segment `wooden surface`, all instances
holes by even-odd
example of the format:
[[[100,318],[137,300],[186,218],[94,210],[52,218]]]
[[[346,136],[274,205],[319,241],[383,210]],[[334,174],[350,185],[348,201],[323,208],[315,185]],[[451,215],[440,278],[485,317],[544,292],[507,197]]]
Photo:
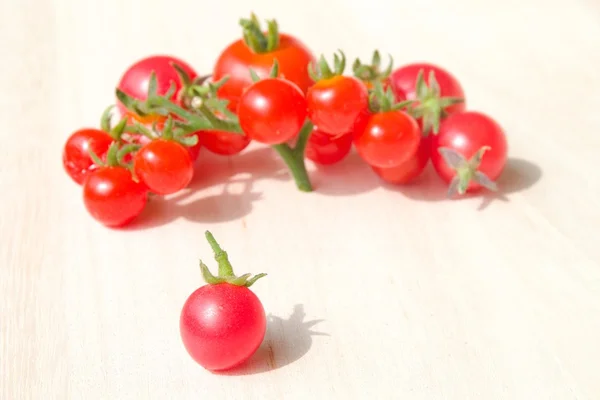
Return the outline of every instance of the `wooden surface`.
[[[140,57],[161,52],[180,56],[207,73],[220,50],[239,35],[238,18],[249,14],[248,1],[155,1],[2,0],[0,32],[0,115],[3,122],[0,173],[0,396],[1,400],[44,399],[518,399],[600,399],[600,245],[600,180],[594,167],[600,146],[600,3],[590,0],[567,2],[541,0],[482,2],[471,0],[374,1],[346,0],[287,2],[254,1],[251,7],[262,18],[277,18],[283,30],[298,35],[318,54],[343,49],[349,57],[368,58],[375,47],[394,56],[397,65],[421,59],[438,63],[452,71],[466,87],[468,107],[494,115],[507,130],[511,160],[501,181],[504,195],[445,201],[443,185],[429,172],[422,184],[403,191],[383,186],[355,155],[334,168],[312,172],[316,193],[299,193],[269,149],[253,147],[231,160],[203,155],[193,189],[164,200],[154,200],[136,226],[119,232],[95,224],[83,207],[80,189],[63,174],[60,159],[64,139],[79,126],[96,125],[102,110],[113,101],[113,88],[125,67]],[[213,260],[202,233],[209,228],[227,249],[238,271],[270,274],[253,287],[272,316],[264,346],[238,375],[212,375],[195,364],[182,348],[177,322],[183,301],[201,282],[197,259]]]

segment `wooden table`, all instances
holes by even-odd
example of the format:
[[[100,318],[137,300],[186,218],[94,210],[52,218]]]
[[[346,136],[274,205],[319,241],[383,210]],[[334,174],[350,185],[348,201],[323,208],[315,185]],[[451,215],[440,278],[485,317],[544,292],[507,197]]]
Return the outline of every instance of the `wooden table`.
[[[186,59],[200,71],[209,72],[218,53],[240,34],[237,20],[250,14],[247,1],[229,0],[209,4],[198,1],[5,1],[1,3],[0,46],[0,113],[2,117],[0,237],[0,397],[4,400],[43,399],[489,399],[600,399],[600,245],[599,181],[594,160],[600,148],[600,4],[594,1],[557,2],[538,0],[493,2],[424,0],[420,2],[343,0],[291,2],[256,1],[251,5],[260,18],[277,18],[282,30],[296,34],[318,54],[344,49],[349,59],[368,59],[374,49],[393,55],[397,65],[420,60],[441,64],[458,77],[466,89],[468,108],[488,113],[501,122],[508,135],[511,157],[500,183],[504,193],[451,201],[444,199],[444,185],[429,171],[419,185],[403,190],[384,186],[355,154],[335,167],[311,171],[316,191],[309,194],[297,191],[270,149],[254,145],[232,159],[203,154],[191,189],[165,199],[154,198],[139,222],[124,231],[104,228],[89,217],[83,206],[80,189],[62,172],[61,153],[65,138],[78,127],[97,125],[102,110],[114,100],[114,87],[124,69],[135,60],[153,53],[169,53]],[[204,232],[209,228],[228,251],[238,272],[269,273],[253,287],[272,319],[263,346],[249,364],[231,375],[212,375],[193,362],[181,344],[177,322],[183,301],[202,282],[198,266],[200,257],[214,267]]]

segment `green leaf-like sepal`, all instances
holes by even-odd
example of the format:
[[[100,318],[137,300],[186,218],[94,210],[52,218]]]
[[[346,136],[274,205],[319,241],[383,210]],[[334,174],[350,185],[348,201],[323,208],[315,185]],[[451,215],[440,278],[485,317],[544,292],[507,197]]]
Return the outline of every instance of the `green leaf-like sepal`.
[[[478,170],[485,152],[491,149],[489,146],[483,146],[468,160],[460,153],[457,150],[445,147],[438,148],[438,152],[442,157],[447,166],[456,172],[456,174],[449,184],[447,196],[452,197],[457,194],[461,195],[465,194],[468,189],[470,182],[473,181],[489,190],[494,191],[498,190],[497,184],[490,179],[486,174]]]

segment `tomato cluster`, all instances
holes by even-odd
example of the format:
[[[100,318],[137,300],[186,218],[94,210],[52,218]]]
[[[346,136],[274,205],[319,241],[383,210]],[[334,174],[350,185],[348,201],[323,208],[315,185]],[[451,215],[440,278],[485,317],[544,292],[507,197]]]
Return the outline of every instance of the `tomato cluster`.
[[[439,177],[448,183],[449,197],[482,188],[497,190],[495,181],[503,171],[507,158],[507,140],[501,127],[490,115],[467,109],[464,89],[456,77],[440,66],[428,63],[411,63],[395,68],[391,57],[387,67],[382,69],[380,53],[375,51],[369,64],[356,59],[347,74],[345,53],[335,53],[331,65],[324,56],[316,58],[307,46],[294,36],[281,33],[273,19],[264,31],[254,14],[250,19],[241,19],[243,35],[224,49],[217,59],[210,75],[200,75],[185,60],[165,55],[150,56],[129,65],[116,85],[116,114],[112,105],[103,113],[99,127],[79,129],[70,135],[63,149],[63,167],[74,182],[82,186],[84,204],[90,215],[105,226],[118,227],[130,223],[142,212],[151,195],[171,195],[189,186],[195,172],[194,164],[201,155],[201,149],[223,156],[236,156],[253,142],[272,147],[287,166],[299,191],[313,191],[305,160],[324,166],[341,162],[353,149],[381,180],[392,184],[405,185],[415,181],[430,162]],[[207,284],[190,295],[183,308],[180,321],[181,336],[185,347],[194,360],[212,371],[232,368],[250,357],[262,342],[266,327],[264,311],[259,299],[247,288],[264,274],[235,276],[225,253],[207,231],[219,268],[219,274],[214,277],[202,263],[202,272]]]
[[[400,185],[411,183],[419,177],[430,161],[438,175],[449,184],[449,195],[462,194],[483,187],[493,190],[507,160],[506,138],[501,126],[488,115],[467,109],[464,89],[456,77],[440,66],[428,63],[412,63],[394,68],[393,59],[384,70],[377,50],[370,63],[364,64],[357,58],[352,65],[352,74],[346,74],[346,58],[343,52],[334,54],[332,66],[323,55],[317,59],[306,45],[292,35],[280,33],[276,21],[270,20],[265,32],[253,14],[250,19],[241,19],[243,35],[224,49],[218,57],[210,75],[200,76],[189,63],[176,57],[164,55],[149,56],[130,65],[116,85],[116,107],[121,120],[113,128],[111,108],[104,112],[100,127],[80,129],[69,136],[63,151],[64,168],[73,180],[83,186],[84,204],[92,216],[107,226],[117,227],[132,221],[143,209],[149,194],[169,195],[187,187],[194,176],[194,164],[202,148],[219,155],[233,156],[243,151],[251,142],[271,146],[285,162],[299,190],[313,191],[305,163],[307,159],[316,164],[328,165],[340,162],[354,149],[383,181]]]

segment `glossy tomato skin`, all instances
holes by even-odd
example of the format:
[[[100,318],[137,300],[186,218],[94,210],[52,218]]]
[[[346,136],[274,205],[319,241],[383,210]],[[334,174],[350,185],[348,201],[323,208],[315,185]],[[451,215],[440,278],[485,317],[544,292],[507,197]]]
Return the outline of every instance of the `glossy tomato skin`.
[[[319,127],[321,132],[329,133],[335,135],[341,132],[347,132],[351,130],[358,116],[368,108],[368,90],[364,83],[355,77],[337,75],[331,78],[319,81],[309,88],[306,95],[308,111],[308,115],[312,122]]]
[[[188,353],[198,364],[211,371],[219,371],[234,368],[242,363],[252,356],[261,344],[265,336],[267,323],[264,309],[258,297],[248,288],[227,283],[202,286],[190,295],[184,304],[180,317],[180,332],[183,344]]]
[[[391,86],[397,101],[410,100],[417,100],[416,85],[417,77],[420,70],[423,70],[425,82],[429,85],[429,76],[431,71],[433,71],[440,88],[440,97],[460,97],[464,99],[465,96],[464,91],[459,81],[448,71],[439,66],[428,63],[415,63],[403,66],[393,71],[389,78]],[[466,109],[466,101],[449,106],[444,110],[449,114],[462,111]]]
[[[113,140],[106,132],[92,128],[85,128],[76,131],[71,134],[64,145],[62,157],[63,167],[72,180],[78,184],[82,185],[87,175],[97,167],[90,156],[90,149],[99,157],[103,159]]]
[[[134,170],[136,175],[148,188],[151,192],[162,195],[173,194],[184,188],[189,184],[193,177],[194,170],[192,161],[188,150],[182,145],[174,141],[162,139],[158,139],[152,141],[141,148],[134,157]]]
[[[385,182],[393,184],[403,185],[411,183],[421,175],[430,160],[431,143],[431,136],[426,137],[422,137],[416,153],[406,161],[395,167],[387,168],[371,167],[376,174]]]
[[[308,73],[308,64],[316,60],[314,55],[303,43],[293,36],[280,32],[280,43],[278,49],[265,53],[255,53],[248,47],[242,39],[233,42],[219,55],[213,70],[213,80],[217,81],[228,75],[229,79],[218,91],[218,96],[230,100],[235,108],[245,89],[253,84],[249,70],[253,69],[261,78],[267,78],[276,58],[278,62],[280,77],[294,82],[304,94],[313,83]]]
[[[321,131],[317,128],[315,128],[309,138],[305,152],[305,157],[319,165],[329,165],[337,163],[343,160],[350,152],[352,145],[353,136],[351,132],[335,136]]]
[[[271,145],[280,144],[292,139],[297,135],[304,123],[307,115],[307,109],[306,100],[301,90],[292,82],[278,78],[268,78],[255,83],[247,89],[241,97],[237,112],[242,131],[251,139],[261,143]]]
[[[229,156],[237,154],[244,150],[249,145],[251,141],[246,135],[220,131],[202,131],[199,136],[201,145],[211,152],[220,155]]]
[[[177,97],[182,87],[182,83],[176,71],[170,63],[176,63],[189,75],[192,80],[196,78],[197,74],[193,68],[186,62],[178,58],[167,55],[153,55],[139,60],[130,66],[121,77],[117,87],[126,94],[137,99],[144,100],[147,98],[148,87],[151,74],[154,70],[156,76],[157,84],[157,92],[160,96],[166,94],[170,87],[173,81],[176,86],[176,92],[170,99],[178,104]],[[121,102],[117,101],[117,107],[122,116],[131,115]],[[140,122],[152,123],[155,119],[159,120],[165,118],[142,118],[135,116]]]
[[[122,167],[109,167],[105,166],[92,171],[86,178],[83,185],[83,193],[84,205],[92,217],[104,225],[110,227],[120,227],[132,222],[143,210],[147,201],[147,191],[144,185],[133,180],[130,172]]]
[[[403,111],[388,111],[371,114],[366,117],[361,117],[355,126],[355,135],[353,141],[355,147],[360,156],[371,166],[382,168],[389,168],[398,166],[413,156],[418,149],[421,138],[421,132],[415,119]]]
[[[431,138],[431,156],[432,164],[439,176],[446,182],[450,182],[457,173],[449,167],[437,149],[441,147],[445,147],[455,150],[461,154],[468,160],[483,146],[487,146],[491,148],[485,152],[478,170],[484,173],[493,181],[499,177],[505,166],[507,159],[507,141],[503,129],[497,122],[487,115],[476,111],[466,111],[451,115],[442,122],[439,133]],[[481,187],[472,180],[469,184],[467,191],[472,191]]]

